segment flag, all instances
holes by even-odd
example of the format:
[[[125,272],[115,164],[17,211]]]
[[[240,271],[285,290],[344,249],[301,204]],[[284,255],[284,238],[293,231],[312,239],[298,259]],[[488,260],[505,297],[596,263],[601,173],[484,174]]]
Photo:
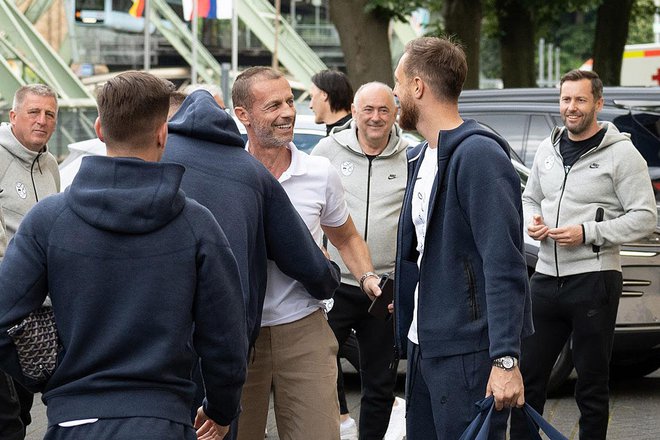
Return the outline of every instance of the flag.
[[[230,19],[232,16],[232,0],[197,0],[198,17],[213,19]],[[183,16],[184,20],[189,21],[191,20],[193,12],[193,0],[182,0],[183,10]]]
[[[145,4],[145,0],[132,0],[133,4],[129,10],[128,13],[133,16],[136,17],[142,17],[144,12]]]

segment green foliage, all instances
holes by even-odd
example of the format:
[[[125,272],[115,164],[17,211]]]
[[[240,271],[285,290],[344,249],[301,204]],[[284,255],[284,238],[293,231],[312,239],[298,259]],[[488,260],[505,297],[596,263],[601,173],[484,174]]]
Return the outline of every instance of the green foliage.
[[[633,6],[630,23],[629,24],[629,32],[627,44],[638,44],[654,42],[653,25],[655,6],[652,0],[636,0]]]
[[[366,6],[365,9],[367,13],[372,13],[378,17],[388,20],[393,18],[402,21],[406,21],[406,16],[426,2],[423,0],[370,0]]]

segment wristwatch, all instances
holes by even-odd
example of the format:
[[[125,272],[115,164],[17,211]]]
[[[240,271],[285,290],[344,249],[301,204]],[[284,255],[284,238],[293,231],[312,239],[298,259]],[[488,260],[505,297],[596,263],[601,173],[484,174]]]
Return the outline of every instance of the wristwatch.
[[[514,369],[514,368],[518,366],[518,359],[512,356],[504,356],[493,360],[493,366],[503,369],[506,371],[510,371]]]
[[[379,277],[376,273],[369,271],[362,275],[359,281],[359,285],[361,290],[364,291],[364,286],[363,286],[366,279],[370,277],[374,277],[379,278]]]

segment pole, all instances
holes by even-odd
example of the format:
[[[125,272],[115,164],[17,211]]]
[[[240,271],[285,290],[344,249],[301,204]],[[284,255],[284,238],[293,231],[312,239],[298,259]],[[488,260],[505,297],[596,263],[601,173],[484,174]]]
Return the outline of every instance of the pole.
[[[654,40],[656,44],[660,44],[660,0],[654,0],[655,9],[654,18],[653,28],[654,36]]]
[[[191,74],[191,84],[193,85],[197,84],[197,61],[198,27],[198,0],[193,0],[192,23],[192,45],[191,49],[192,53]]]
[[[278,56],[279,33],[280,27],[280,20],[281,0],[275,0],[275,6],[276,12],[275,17],[274,30],[275,34],[274,41],[274,48],[272,54],[272,68],[277,70],[279,65]]]
[[[238,0],[234,0],[232,3],[232,36],[231,43],[232,47],[231,60],[232,77],[235,78],[238,72],[238,15],[237,8]]]
[[[145,0],[143,17],[144,25],[144,56],[143,67],[144,71],[150,71],[150,51],[151,47],[150,36],[150,20],[151,0]]]

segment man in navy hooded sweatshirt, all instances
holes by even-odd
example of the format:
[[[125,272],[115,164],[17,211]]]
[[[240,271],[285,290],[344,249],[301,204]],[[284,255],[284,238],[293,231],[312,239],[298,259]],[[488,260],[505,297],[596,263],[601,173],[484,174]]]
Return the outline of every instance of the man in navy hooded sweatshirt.
[[[208,210],[185,196],[179,185],[185,168],[179,165],[159,163],[167,138],[166,118],[172,84],[145,73],[129,71],[106,82],[98,97],[99,116],[94,127],[99,138],[106,143],[108,157],[86,157],[74,181],[65,192],[43,199],[25,217],[6,253],[0,272],[0,368],[29,385],[20,370],[16,349],[5,331],[41,305],[49,292],[62,345],[56,370],[43,389],[49,425],[45,439],[196,439],[196,433],[189,416],[195,388],[189,374],[196,359],[200,356],[207,398],[198,413],[197,433],[211,439],[221,439],[238,413],[241,388],[245,379],[248,342],[238,266],[223,232]]]
[[[416,129],[428,142],[408,150],[408,182],[398,227],[395,302],[397,346],[402,350],[407,346],[408,365],[406,391],[407,412],[406,431],[408,440],[457,439],[477,412],[475,401],[493,394],[496,410],[524,405],[523,382],[518,366],[521,338],[532,333],[531,304],[523,246],[523,225],[520,180],[511,163],[506,142],[471,120],[463,120],[458,111],[458,100],[467,72],[467,61],[461,47],[447,39],[424,37],[409,42],[395,72],[395,92],[401,106],[399,125],[404,129]],[[490,439],[504,439],[508,410],[494,414]]]

